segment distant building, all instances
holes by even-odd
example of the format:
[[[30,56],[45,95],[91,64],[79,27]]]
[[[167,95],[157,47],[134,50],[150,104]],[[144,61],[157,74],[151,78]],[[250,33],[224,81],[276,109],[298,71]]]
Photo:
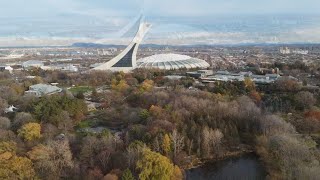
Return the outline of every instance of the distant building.
[[[30,86],[28,91],[25,91],[25,94],[28,95],[33,95],[39,97],[46,95],[51,95],[53,94],[62,92],[62,89],[56,86],[49,85],[45,84],[38,84]]]
[[[34,67],[38,68],[44,66],[44,63],[42,61],[34,60],[28,60],[30,61],[23,62],[22,65],[23,68],[26,69]]]
[[[91,64],[90,67],[90,69],[92,69],[102,65],[103,64],[105,63],[94,63],[96,64]]]
[[[213,71],[214,70],[200,70],[193,72],[189,72],[185,73],[188,74],[186,75],[190,77],[197,78],[206,77],[214,74]]]
[[[251,78],[254,83],[259,84],[268,84],[273,82],[277,80],[280,76],[281,75],[275,74],[268,74],[264,75],[252,75],[252,77]]]
[[[281,47],[280,49],[280,53],[283,54],[290,54],[291,52],[291,50],[287,47]]]
[[[63,65],[61,68],[61,70],[66,71],[74,72],[78,72],[79,71],[78,67],[74,66],[76,65],[69,64],[65,64],[67,65]]]
[[[179,80],[185,77],[186,76],[173,75],[169,75],[164,77],[170,80]]]
[[[78,72],[78,67],[75,66],[71,64],[59,64],[59,65],[43,66],[41,66],[41,69],[44,70],[52,70],[50,71],[56,70],[67,71],[74,72]]]
[[[280,53],[283,54],[297,54],[306,55],[310,52],[307,50],[297,49],[291,50],[290,48],[286,47],[281,47],[280,49]]]
[[[269,84],[275,81],[279,78],[280,78],[280,75],[276,74],[257,75],[253,75],[252,72],[245,72],[235,73],[231,73],[227,71],[217,71],[214,75],[201,78],[201,80],[203,83],[207,83],[219,81],[228,82],[239,81],[243,81],[247,78],[250,78],[254,83],[259,84]]]
[[[299,49],[297,50],[293,50],[292,53],[295,54],[307,55],[309,52],[308,50],[303,50]]]
[[[1,66],[0,67],[0,71],[9,71],[11,74],[13,70],[14,69],[10,66],[5,65]]]

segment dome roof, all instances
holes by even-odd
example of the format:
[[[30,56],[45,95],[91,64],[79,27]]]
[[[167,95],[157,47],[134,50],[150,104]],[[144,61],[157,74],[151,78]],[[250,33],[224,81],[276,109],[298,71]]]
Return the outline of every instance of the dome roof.
[[[137,62],[137,67],[140,68],[156,68],[169,70],[174,69],[179,69],[184,68],[188,69],[193,68],[206,68],[211,66],[206,62],[206,61],[188,56],[184,55],[174,54],[159,54],[139,59]]]

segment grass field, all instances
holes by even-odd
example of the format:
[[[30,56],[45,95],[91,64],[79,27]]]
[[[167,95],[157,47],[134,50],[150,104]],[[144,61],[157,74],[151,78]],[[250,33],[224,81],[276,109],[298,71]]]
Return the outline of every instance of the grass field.
[[[92,87],[84,86],[80,86],[76,87],[73,87],[69,89],[70,92],[74,94],[83,93],[85,93],[89,91],[91,91],[94,89]]]

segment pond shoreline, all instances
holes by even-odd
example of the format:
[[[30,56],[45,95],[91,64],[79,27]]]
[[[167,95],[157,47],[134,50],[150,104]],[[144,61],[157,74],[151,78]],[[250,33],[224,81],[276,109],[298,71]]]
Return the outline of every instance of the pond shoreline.
[[[257,155],[253,148],[247,145],[241,145],[241,147],[237,147],[238,150],[230,151],[228,151],[222,155],[218,157],[206,158],[196,158],[192,159],[192,163],[186,166],[187,167],[182,167],[182,169],[186,170],[184,171],[192,169],[197,168],[204,165],[209,163],[213,163],[225,160],[232,158],[235,158],[240,157],[246,154],[253,154]]]
[[[186,179],[189,180],[195,179],[200,180],[215,180],[234,179],[257,180],[262,180],[266,179],[268,175],[267,170],[264,166],[262,162],[257,154],[253,152],[235,152],[237,153],[232,153],[227,156],[222,157],[224,158],[219,158],[212,160],[203,161],[195,166],[191,168],[185,170]]]

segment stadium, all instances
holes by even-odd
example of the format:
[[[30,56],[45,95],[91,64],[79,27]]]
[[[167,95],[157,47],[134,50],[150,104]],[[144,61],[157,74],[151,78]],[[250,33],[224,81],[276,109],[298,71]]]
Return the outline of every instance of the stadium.
[[[210,67],[210,66],[206,61],[196,58],[191,57],[186,55],[174,54],[159,54],[147,57],[138,60],[137,63],[137,68],[154,68],[167,70],[182,69],[186,69],[197,68],[204,69]]]

